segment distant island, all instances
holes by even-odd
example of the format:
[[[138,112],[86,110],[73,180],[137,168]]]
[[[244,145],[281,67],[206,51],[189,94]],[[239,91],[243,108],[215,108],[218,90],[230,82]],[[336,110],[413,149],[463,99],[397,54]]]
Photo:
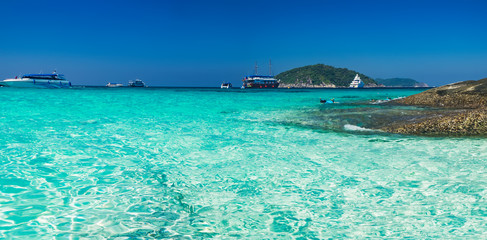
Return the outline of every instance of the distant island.
[[[280,80],[279,88],[341,88],[348,87],[356,75],[358,75],[364,83],[366,88],[369,87],[428,87],[428,85],[409,78],[374,79],[362,73],[345,68],[339,68],[323,64],[315,64],[296,68],[283,72],[275,76],[275,78]]]
[[[386,87],[429,87],[426,83],[422,83],[417,81],[413,79],[407,78],[389,78],[385,79],[377,78],[374,80],[380,85],[382,85]]]
[[[425,107],[429,109],[436,109],[440,110],[419,118],[414,118],[404,121],[392,122],[381,129],[388,132],[418,135],[445,136],[487,136],[487,78],[476,81],[467,81],[450,84],[444,86],[431,89],[418,94],[412,95],[402,99],[391,101],[390,104],[398,104],[403,105]]]
[[[292,69],[281,73],[275,76],[275,78],[280,80],[281,82],[279,87],[286,88],[315,88],[328,87],[332,88],[337,87],[348,87],[351,82],[357,73],[366,86],[377,86],[377,83],[371,78],[361,73],[345,68],[336,68],[332,66],[321,64],[316,64]]]

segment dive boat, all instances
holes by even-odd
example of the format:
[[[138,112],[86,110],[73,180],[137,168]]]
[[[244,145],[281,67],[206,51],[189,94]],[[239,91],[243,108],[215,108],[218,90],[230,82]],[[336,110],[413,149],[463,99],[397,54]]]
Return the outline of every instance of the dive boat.
[[[123,85],[124,84],[114,83],[109,83],[105,86],[111,88],[118,87],[122,87]]]
[[[221,84],[221,88],[223,89],[227,89],[232,88],[232,83],[229,82],[225,82]]]
[[[139,79],[134,80],[136,81],[130,81],[129,83],[129,87],[146,87],[145,83],[141,80]]]
[[[52,74],[28,74],[24,75],[19,78],[16,77],[12,79],[8,79],[0,81],[0,85],[9,87],[30,88],[67,88],[71,87],[71,82],[65,79],[63,74],[57,74],[55,70]]]
[[[350,84],[349,88],[362,88],[364,87],[364,83],[360,78],[358,74],[357,73],[354,79]]]
[[[274,76],[256,75],[250,75],[245,77],[242,81],[243,81],[243,85],[242,88],[278,88],[279,84],[279,81],[274,78]]]
[[[257,72],[257,63],[255,66],[255,75],[249,75],[244,77],[243,82],[242,89],[249,88],[278,88],[279,84],[279,80],[275,79],[273,75],[271,75],[271,63],[269,61],[269,73],[270,75],[258,75]]]

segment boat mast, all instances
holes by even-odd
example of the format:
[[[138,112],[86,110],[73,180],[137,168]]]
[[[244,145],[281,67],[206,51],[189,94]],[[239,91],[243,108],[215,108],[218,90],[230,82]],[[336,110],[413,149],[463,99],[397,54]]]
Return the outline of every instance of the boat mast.
[[[272,66],[271,63],[271,58],[269,61],[269,76],[272,76],[272,72],[271,67]]]
[[[257,75],[258,75],[258,69],[257,60],[255,63],[255,70],[254,74]]]

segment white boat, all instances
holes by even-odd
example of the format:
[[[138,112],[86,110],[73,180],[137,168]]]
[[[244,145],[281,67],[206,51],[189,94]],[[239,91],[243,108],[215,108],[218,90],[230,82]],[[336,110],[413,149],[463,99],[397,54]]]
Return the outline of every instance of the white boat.
[[[221,88],[223,89],[227,89],[232,88],[232,83],[229,82],[225,82],[221,84]]]
[[[67,88],[71,87],[71,82],[65,79],[64,75],[58,74],[54,71],[52,74],[28,74],[24,75],[19,78],[16,77],[12,79],[8,79],[0,81],[0,85],[9,87],[30,88]]]
[[[141,80],[139,79],[134,80],[136,81],[130,81],[129,83],[129,87],[146,87],[145,83]]]
[[[123,85],[124,84],[114,83],[109,83],[105,86],[108,87],[112,88],[117,87],[122,87]]]
[[[351,82],[349,87],[352,88],[362,88],[364,87],[364,83],[360,78],[358,74],[357,73],[353,81]]]

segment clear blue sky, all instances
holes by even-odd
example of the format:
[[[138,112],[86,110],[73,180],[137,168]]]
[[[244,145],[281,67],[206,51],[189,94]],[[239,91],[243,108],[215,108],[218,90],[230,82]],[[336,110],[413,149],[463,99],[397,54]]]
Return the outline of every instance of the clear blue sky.
[[[407,77],[433,85],[440,85],[453,82],[487,77],[487,0],[443,1],[341,1],[337,0],[331,1],[159,1],[155,0],[113,1],[38,1],[16,0],[12,1],[0,1],[0,79],[9,78],[20,74],[46,72],[56,69],[75,84],[104,85],[108,82],[127,83],[130,79],[140,78],[152,86],[218,86],[223,81],[231,81],[239,87],[242,76],[253,72],[254,62],[258,62],[263,74],[268,72],[268,61],[272,58],[274,74],[296,67],[319,63],[356,70],[374,78]]]

